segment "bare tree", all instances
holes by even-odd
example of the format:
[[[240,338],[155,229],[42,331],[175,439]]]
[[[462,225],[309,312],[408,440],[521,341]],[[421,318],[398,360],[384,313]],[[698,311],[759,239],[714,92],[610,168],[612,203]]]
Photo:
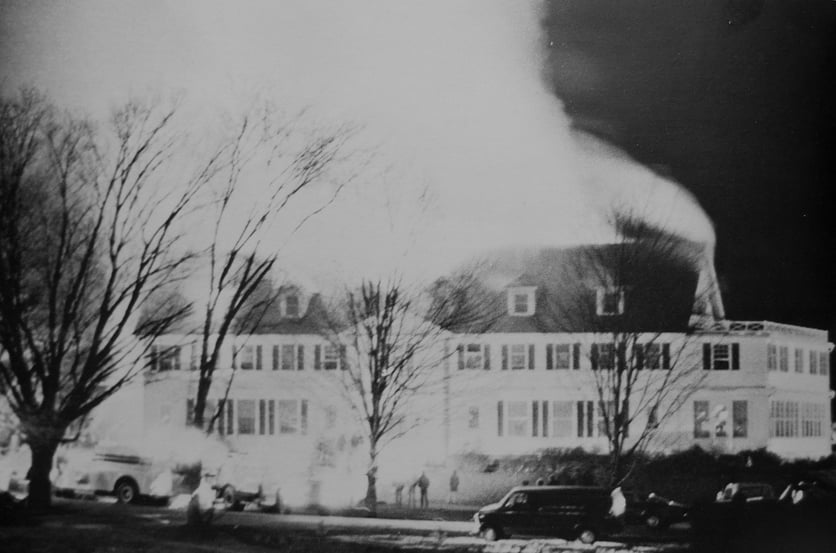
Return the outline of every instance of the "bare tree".
[[[560,279],[563,287],[554,297],[552,309],[573,332],[583,332],[588,336],[592,386],[595,392],[594,408],[597,412],[598,434],[607,437],[610,485],[618,485],[628,476],[637,453],[643,452],[663,425],[701,385],[704,378],[698,353],[693,344],[691,322],[695,307],[706,303],[699,296],[710,293],[698,287],[699,273],[703,267],[706,245],[693,243],[651,225],[635,214],[615,214],[610,219],[617,234],[611,243],[579,247],[567,256]],[[587,411],[588,433],[593,433],[594,413]]]
[[[441,383],[439,367],[452,353],[446,345],[447,327],[483,328],[494,311],[481,295],[474,292],[479,289],[472,273],[462,273],[448,279],[439,280],[427,290],[414,291],[400,279],[363,281],[356,290],[347,291],[343,300],[332,311],[335,315],[323,333],[331,345],[328,355],[341,370],[344,396],[358,415],[368,442],[367,484],[365,502],[372,513],[376,513],[378,463],[381,452],[394,441],[415,429],[423,420],[415,411],[414,402],[420,394],[432,394]]]
[[[176,109],[132,102],[115,111],[106,132],[99,132],[87,121],[58,112],[37,91],[25,90],[0,102],[0,346],[0,381],[32,454],[29,501],[35,509],[50,505],[50,472],[55,451],[74,422],[81,420],[139,372],[143,350],[186,310],[153,310],[135,330],[136,315],[163,284],[177,279],[188,255],[176,253],[181,234],[178,226],[197,189],[198,176],[176,186],[162,186],[161,180],[179,141],[171,126]]]
[[[347,158],[345,145],[354,132],[350,126],[310,130],[302,127],[304,114],[284,120],[271,105],[265,103],[262,108],[249,112],[239,120],[232,134],[210,158],[210,163],[219,163],[220,170],[208,175],[204,185],[213,194],[209,204],[214,210],[210,242],[199,259],[201,265],[196,274],[203,283],[204,296],[199,306],[200,326],[194,333],[199,339],[199,357],[195,360],[198,379],[191,424],[211,434],[222,411],[234,374],[234,363],[223,399],[206,420],[206,406],[221,355],[230,335],[245,336],[256,330],[264,315],[276,301],[276,290],[270,277],[279,256],[279,248],[274,231],[278,218],[291,221],[290,235],[333,202],[339,193],[353,178],[355,173],[343,163]],[[318,203],[306,208],[293,201],[304,192],[329,179],[331,187]],[[334,178],[332,168],[342,165],[343,173]]]

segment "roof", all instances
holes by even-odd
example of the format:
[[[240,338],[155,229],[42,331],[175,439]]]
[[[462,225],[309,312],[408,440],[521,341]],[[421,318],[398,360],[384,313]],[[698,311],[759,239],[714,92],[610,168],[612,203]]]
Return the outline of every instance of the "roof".
[[[524,285],[535,286],[535,310],[531,316],[509,315],[506,301],[498,301],[496,315],[479,331],[485,333],[609,332],[628,326],[631,331],[644,332],[662,331],[673,332],[688,330],[697,301],[697,284],[701,267],[696,261],[702,250],[700,246],[683,241],[675,244],[675,248],[658,251],[639,243],[608,244],[563,248],[518,249],[493,252],[487,255],[488,259],[477,278],[497,294],[507,294],[508,288]],[[620,315],[601,316],[597,314],[598,288],[625,290],[625,312]],[[466,329],[450,328],[455,333]]]

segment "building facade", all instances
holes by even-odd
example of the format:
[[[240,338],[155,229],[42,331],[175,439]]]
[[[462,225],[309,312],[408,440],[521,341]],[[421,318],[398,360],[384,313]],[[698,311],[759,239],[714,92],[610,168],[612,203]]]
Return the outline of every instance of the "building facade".
[[[639,374],[632,390],[630,431],[635,438],[650,428],[649,450],[672,451],[695,446],[725,452],[765,448],[785,457],[820,457],[830,454],[830,345],[825,331],[769,322],[733,322],[722,319],[722,305],[712,277],[688,260],[640,262],[651,273],[631,274],[629,279],[617,278],[609,260],[624,256],[596,252],[595,263],[578,262],[580,253],[563,249],[499,256],[482,277],[491,287],[496,312],[481,328],[447,328],[435,345],[442,353],[426,391],[417,395],[409,407],[416,424],[387,451],[410,473],[426,462],[440,462],[457,453],[480,453],[492,456],[533,453],[545,449],[578,447],[606,453],[605,405],[595,383],[628,362]],[[362,421],[346,396],[345,380],[350,373],[345,349],[321,332],[326,310],[320,297],[290,285],[281,295],[277,306],[252,335],[230,337],[214,380],[206,415],[216,414],[215,429],[236,450],[260,453],[284,465],[322,471],[363,470],[366,453]],[[173,334],[160,338],[151,351],[142,394],[144,428],[189,425],[196,389],[199,345],[194,335]],[[659,401],[642,401],[641,394],[655,395]],[[590,271],[590,264],[604,265],[606,271]],[[627,328],[630,334],[629,348],[622,343]]]

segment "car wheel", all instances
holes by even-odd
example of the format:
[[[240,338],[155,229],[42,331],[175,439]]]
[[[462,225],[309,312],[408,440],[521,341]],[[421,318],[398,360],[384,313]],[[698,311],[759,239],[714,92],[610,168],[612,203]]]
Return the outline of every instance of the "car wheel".
[[[482,538],[486,541],[491,542],[497,541],[500,537],[499,532],[494,528],[489,526],[482,529],[481,534]]]
[[[590,529],[582,529],[578,536],[578,539],[581,543],[586,544],[593,544],[596,540],[596,535],[594,531]]]
[[[118,481],[115,487],[115,494],[119,503],[126,504],[134,503],[138,495],[138,487],[131,479],[123,479]]]
[[[657,515],[652,514],[647,516],[645,520],[646,527],[653,529],[657,529],[661,528],[662,524],[661,518]]]
[[[223,491],[222,495],[222,499],[223,503],[225,509],[233,511],[241,511],[243,508],[243,504],[239,501],[237,501],[235,488],[231,486],[226,486]]]

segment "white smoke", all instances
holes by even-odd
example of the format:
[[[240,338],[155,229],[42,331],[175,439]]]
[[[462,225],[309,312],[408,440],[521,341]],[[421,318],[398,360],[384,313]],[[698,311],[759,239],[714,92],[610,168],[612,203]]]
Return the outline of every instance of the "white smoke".
[[[259,93],[292,111],[307,105],[321,122],[352,121],[364,129],[354,146],[375,152],[371,163],[338,203],[290,239],[277,228],[275,244],[283,247],[283,265],[312,276],[335,275],[342,281],[393,271],[431,278],[485,248],[569,244],[608,239],[604,214],[615,204],[646,212],[648,218],[694,240],[713,242],[711,224],[688,193],[674,183],[652,173],[613,148],[577,138],[559,100],[544,85],[542,77],[546,39],[540,26],[541,1],[473,0],[428,0],[405,2],[386,0],[294,0],[239,3],[200,0],[121,5],[116,11],[100,0],[31,7],[19,27],[9,26],[10,84],[17,80],[43,85],[62,101],[102,113],[108,105],[145,90],[182,90],[187,94],[189,114],[203,121],[220,108],[235,111]],[[321,195],[296,206],[300,213],[326,196]]]

